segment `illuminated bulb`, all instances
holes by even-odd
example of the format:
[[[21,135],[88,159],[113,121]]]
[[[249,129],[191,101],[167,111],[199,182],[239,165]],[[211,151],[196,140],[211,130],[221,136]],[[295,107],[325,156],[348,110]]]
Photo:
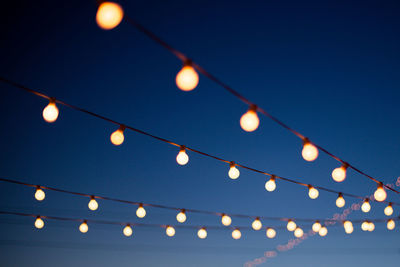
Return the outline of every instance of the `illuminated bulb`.
[[[388,231],[389,230],[393,230],[395,227],[395,221],[391,219],[389,221],[388,219],[387,226]]]
[[[391,216],[393,214],[393,210],[392,203],[387,204],[389,205],[384,209],[384,214],[387,216]]]
[[[347,227],[349,228],[345,228],[344,227],[346,234],[351,234],[354,230],[354,228],[352,227]]]
[[[373,222],[369,222],[368,227],[368,231],[372,232],[373,230],[374,232],[375,226]]]
[[[293,220],[289,220],[287,224],[287,230],[289,231],[293,231],[295,230],[297,226],[295,222]]]
[[[176,159],[178,164],[180,165],[184,165],[188,163],[189,159],[189,158],[185,151],[186,151],[184,146],[181,146],[180,151],[177,156]]]
[[[369,222],[365,221],[364,221],[361,226],[361,229],[364,231],[368,231],[369,229]]]
[[[185,222],[187,218],[185,212],[185,210],[181,210],[177,215],[176,218],[179,223],[183,223]]]
[[[239,177],[240,173],[240,172],[236,167],[234,162],[231,162],[230,164],[230,168],[228,174],[231,179],[237,179]]]
[[[266,190],[270,192],[274,191],[276,188],[275,177],[271,176],[270,180],[266,182],[265,187]]]
[[[190,64],[191,63],[186,63],[176,76],[176,81],[177,87],[183,91],[190,91],[194,89],[195,89],[199,82],[199,76],[195,70]]]
[[[59,111],[57,107],[54,99],[50,99],[50,101],[48,105],[44,108],[42,114],[45,121],[49,123],[52,123],[56,121],[58,117],[59,113]]]
[[[96,16],[96,21],[99,27],[105,30],[109,30],[114,28],[118,26],[122,20],[124,13],[122,8],[119,4],[112,2],[103,2],[99,7]]]
[[[207,236],[207,232],[205,228],[200,228],[202,229],[199,229],[197,234],[200,239],[205,239]]]
[[[347,234],[351,234],[354,230],[353,225],[351,221],[346,221],[343,223],[345,231]]]
[[[346,176],[347,165],[342,165],[341,167],[337,168],[335,168],[332,172],[332,177],[334,181],[339,182],[343,182],[345,180]]]
[[[320,230],[322,226],[319,221],[316,221],[312,226],[312,230],[315,232],[319,232],[319,230]]]
[[[236,240],[241,238],[241,233],[239,229],[236,229],[232,231],[232,238]]]
[[[260,218],[256,218],[253,222],[252,224],[252,228],[257,231],[261,229],[262,228],[262,224],[260,220],[258,219]]]
[[[94,197],[92,195],[91,199],[88,204],[89,209],[93,211],[98,209],[98,204]]]
[[[345,199],[343,197],[342,193],[339,193],[339,195],[337,199],[336,200],[336,206],[340,208],[344,207],[345,203]]]
[[[133,231],[130,225],[129,224],[125,226],[123,230],[123,234],[127,237],[130,237],[133,233]]]
[[[302,153],[302,157],[307,161],[314,161],[318,156],[318,149],[312,144],[308,141],[306,140],[304,143]]]
[[[259,125],[259,121],[260,122],[256,111],[257,109],[257,107],[253,105],[251,105],[248,111],[244,114],[242,116],[240,120],[240,124],[243,130],[248,131],[246,132],[251,132],[257,129]]]
[[[298,226],[294,232],[295,237],[299,238],[303,236],[303,230],[300,228]]]
[[[370,211],[371,207],[369,201],[369,199],[365,199],[361,207],[361,210],[366,213]]]
[[[166,231],[167,236],[171,237],[175,235],[175,229],[171,226],[167,226]]]
[[[376,200],[380,202],[384,201],[386,199],[387,195],[386,191],[384,189],[382,184],[380,184],[377,188],[377,189],[374,194],[375,201]]]
[[[88,226],[86,221],[84,221],[79,227],[79,231],[82,233],[84,233],[88,232]]]
[[[137,217],[142,218],[144,218],[146,215],[146,210],[144,209],[142,204],[139,204],[139,206],[137,210],[136,209],[136,213]]]
[[[276,231],[272,228],[267,228],[266,232],[266,236],[271,239],[275,237],[276,235]]]
[[[232,220],[231,219],[229,216],[224,214],[221,218],[221,221],[224,226],[228,226],[231,225]]]
[[[44,222],[39,215],[36,219],[34,224],[37,229],[42,229],[44,226]]]
[[[116,131],[111,134],[110,139],[112,143],[113,144],[117,146],[122,144],[124,141],[124,136],[123,132],[125,129],[125,127],[124,126],[120,126],[120,128],[116,130]]]
[[[309,190],[308,194],[311,199],[315,199],[318,198],[319,194],[319,191],[315,188],[312,186],[310,185],[308,186]]]
[[[39,188],[41,187],[37,187],[35,194],[35,196],[36,200],[41,201],[45,199],[45,192],[41,189]]]
[[[323,237],[327,235],[328,231],[328,230],[324,225],[319,231],[319,235]]]

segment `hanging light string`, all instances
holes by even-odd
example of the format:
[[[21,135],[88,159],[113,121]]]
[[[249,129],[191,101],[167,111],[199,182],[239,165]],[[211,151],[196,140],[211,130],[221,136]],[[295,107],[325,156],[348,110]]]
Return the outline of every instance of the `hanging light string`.
[[[119,126],[119,128],[116,132],[120,131],[121,133],[127,129],[163,142],[180,148],[180,151],[187,157],[185,153],[186,150],[229,164],[232,168],[232,165],[246,169],[250,171],[268,176],[274,181],[277,179],[303,186],[309,188],[309,197],[314,198],[318,197],[318,193],[317,189],[327,192],[358,199],[365,199],[363,197],[348,193],[345,193],[324,187],[320,186],[314,186],[298,181],[273,174],[231,161],[198,150],[190,147],[181,145],[175,142],[169,140],[149,133],[109,118],[87,110],[83,108],[70,104],[32,89],[13,81],[0,77],[0,81],[15,87],[24,91],[46,99],[50,101],[49,105],[53,104],[56,111],[56,115],[55,119],[47,120],[49,122],[54,122],[58,115],[58,108],[55,107],[55,103],[57,103],[75,110],[92,116]],[[179,164],[183,165],[187,163],[188,159],[181,163],[177,157],[177,159]],[[114,144],[119,145],[123,142],[123,133],[122,136],[122,142],[115,143],[115,141],[111,140]],[[388,201],[380,200],[379,202],[389,203]],[[387,185],[380,184],[378,185],[387,187]],[[266,189],[269,191],[274,191],[268,189],[266,184]],[[315,192],[313,197],[310,193]],[[371,201],[375,201],[374,199],[370,199]],[[45,114],[43,114],[45,118],[46,120]],[[44,111],[48,108],[46,107]]]

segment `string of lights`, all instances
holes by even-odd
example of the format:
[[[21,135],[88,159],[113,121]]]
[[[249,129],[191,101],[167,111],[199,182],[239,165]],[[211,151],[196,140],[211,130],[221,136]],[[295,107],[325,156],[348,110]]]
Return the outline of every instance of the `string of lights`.
[[[346,171],[349,168],[378,184],[378,187],[384,187],[394,192],[399,194],[400,191],[388,186],[384,185],[383,182],[371,176],[348,162],[343,160],[323,147],[313,142],[309,138],[292,128],[282,121],[248,99],[227,84],[222,81],[195,62],[180,51],[173,47],[134,19],[125,14],[122,7],[117,3],[109,1],[100,1],[96,16],[96,20],[99,27],[105,30],[110,30],[118,26],[123,18],[130,24],[148,37],[156,43],[167,49],[167,50],[183,62],[183,66],[176,77],[176,83],[179,88],[184,91],[191,91],[196,88],[199,82],[199,76],[196,70],[237,98],[249,106],[249,110],[241,117],[240,122],[241,127],[247,132],[251,132],[257,129],[260,122],[256,112],[261,113],[302,140],[303,144],[302,156],[307,161],[314,161],[318,156],[318,150],[320,150],[337,161],[342,165],[332,171],[332,178],[337,182],[343,182],[346,177]]]
[[[338,196],[335,204],[339,207],[343,207],[345,204],[344,196],[360,199],[364,199],[365,205],[365,212],[367,212],[371,209],[369,202],[372,201],[376,201],[386,203],[392,206],[393,204],[398,205],[397,203],[386,201],[387,194],[383,187],[387,185],[379,184],[374,194],[374,198],[366,198],[354,194],[346,193],[320,186],[309,184],[292,179],[273,174],[238,163],[234,161],[230,161],[214,155],[174,142],[162,137],[157,136],[147,132],[119,122],[104,116],[74,105],[65,102],[15,82],[4,78],[0,76],[0,81],[19,89],[45,99],[49,100],[49,104],[44,109],[42,113],[44,120],[49,123],[52,123],[56,121],[59,115],[59,110],[56,104],[59,104],[75,110],[103,120],[119,126],[117,130],[111,134],[110,139],[113,144],[117,146],[122,144],[125,140],[124,133],[127,129],[174,146],[179,147],[179,152],[176,158],[178,165],[185,165],[189,162],[189,157],[185,151],[190,151],[214,159],[221,162],[229,164],[230,168],[227,175],[234,180],[238,178],[240,174],[238,167],[257,173],[262,174],[269,177],[269,179],[265,184],[265,189],[270,192],[276,190],[276,179],[288,182],[308,188],[308,194],[311,199],[316,199],[319,195],[319,190],[335,194]]]

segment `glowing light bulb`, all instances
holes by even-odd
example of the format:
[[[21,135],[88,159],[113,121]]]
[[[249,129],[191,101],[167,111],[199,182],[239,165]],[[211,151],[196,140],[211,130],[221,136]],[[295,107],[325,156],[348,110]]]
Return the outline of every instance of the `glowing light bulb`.
[[[88,206],[90,210],[94,211],[98,209],[98,204],[94,197],[95,196],[92,196],[90,202],[89,200]]]
[[[294,232],[295,237],[299,238],[303,236],[304,232],[303,231],[300,227],[297,227]]]
[[[361,210],[365,213],[369,212],[371,208],[369,201],[369,199],[365,199],[361,207]]]
[[[374,232],[375,226],[373,222],[369,222],[368,227],[368,231],[372,232],[373,230]]]
[[[44,108],[42,114],[45,121],[49,123],[52,123],[56,121],[58,117],[59,113],[59,111],[56,105],[55,100],[56,99],[51,98],[48,105]]]
[[[255,105],[251,105],[248,111],[244,114],[242,116],[240,120],[240,124],[242,129],[248,132],[250,132],[255,131],[258,127],[260,122],[256,111],[257,111],[257,107]]]
[[[105,30],[110,30],[118,26],[122,20],[124,15],[123,9],[122,8],[119,4],[112,2],[104,2],[102,3],[101,3],[98,9],[96,16],[96,21],[99,27]]]
[[[315,199],[318,198],[319,194],[319,191],[315,188],[312,186],[310,185],[308,186],[309,190],[308,194],[311,199]]]
[[[230,163],[230,168],[228,174],[231,179],[237,179],[239,177],[240,173],[240,172],[236,167],[235,163],[233,162]]]
[[[181,210],[177,215],[176,218],[179,223],[183,223],[185,222],[187,218],[185,212],[185,210]]]
[[[175,229],[171,226],[167,226],[166,229],[166,235],[170,237],[173,237],[175,234]]]
[[[343,197],[342,193],[339,193],[339,195],[337,199],[336,200],[336,206],[340,208],[344,207],[345,203],[345,199]]]
[[[260,218],[256,218],[252,223],[252,228],[257,231],[261,229],[262,228],[262,224],[260,220],[258,219]]]
[[[364,231],[368,231],[369,229],[369,222],[365,221],[361,224],[361,229]]]
[[[241,233],[239,229],[236,229],[232,231],[232,238],[236,240],[240,239],[241,237]]]
[[[37,229],[42,229],[44,226],[44,222],[39,215],[38,217],[37,215],[37,217],[34,224]]]
[[[276,231],[272,228],[267,228],[266,232],[266,236],[271,239],[275,237],[276,235]]]
[[[328,229],[324,226],[322,227],[321,228],[318,233],[319,233],[319,235],[323,237],[327,235],[328,231]]]
[[[345,231],[347,234],[351,234],[354,230],[353,225],[351,221],[346,221],[343,223]]]
[[[181,146],[180,151],[177,156],[176,159],[178,164],[181,165],[186,165],[188,163],[189,159],[188,155],[186,154],[186,150],[184,146]]]
[[[393,210],[392,203],[389,203],[387,207],[385,207],[384,212],[385,215],[387,216],[391,216],[393,214]]]
[[[378,185],[377,189],[374,194],[375,201],[376,200],[380,202],[384,201],[386,199],[387,195],[386,191],[384,189],[382,184]]]
[[[224,226],[228,226],[231,225],[232,222],[231,217],[227,216],[229,215],[224,214],[221,218],[221,221]]]
[[[393,230],[395,227],[395,221],[392,219],[391,219],[387,221],[387,229],[389,230]]]
[[[312,230],[315,232],[319,232],[319,230],[320,230],[322,226],[319,221],[316,221],[312,226]]]
[[[137,210],[136,209],[136,213],[137,217],[142,218],[144,218],[146,215],[146,211],[143,207],[143,204],[139,204],[139,206]]]
[[[110,139],[112,143],[113,144],[117,146],[122,144],[124,141],[124,135],[123,133],[125,129],[125,126],[120,126],[120,128],[116,130],[116,131],[111,134]]]
[[[302,156],[304,160],[309,161],[313,161],[318,157],[318,153],[319,153],[317,148],[306,139],[305,139],[302,152]]]
[[[45,199],[45,192],[38,186],[35,193],[35,199],[39,201],[41,201]]]
[[[207,236],[207,232],[205,228],[200,228],[202,229],[199,229],[197,234],[200,239],[205,239]]]
[[[177,87],[183,91],[190,91],[196,88],[199,82],[199,76],[198,74],[193,67],[192,67],[190,62],[186,62],[183,67],[178,73],[176,76],[176,81]]]
[[[265,183],[265,189],[270,192],[274,191],[276,188],[275,177],[273,176],[271,176],[270,180]]]
[[[341,167],[337,168],[335,168],[332,172],[332,177],[334,181],[339,182],[343,182],[345,180],[346,176],[347,165],[342,165]]]
[[[295,222],[293,220],[289,220],[287,224],[287,230],[289,231],[293,231],[295,230],[297,226]]]
[[[82,234],[83,233],[87,233],[89,229],[86,221],[82,221],[84,222],[81,224],[80,223],[79,230]]]
[[[130,237],[133,233],[133,231],[130,225],[128,223],[123,229],[123,233],[126,237]]]

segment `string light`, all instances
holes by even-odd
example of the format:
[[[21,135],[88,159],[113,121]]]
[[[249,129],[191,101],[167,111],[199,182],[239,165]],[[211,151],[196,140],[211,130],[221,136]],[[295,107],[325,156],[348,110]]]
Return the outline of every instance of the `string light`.
[[[273,239],[276,235],[276,231],[272,228],[267,228],[266,232],[266,236],[271,239]]]
[[[257,113],[257,106],[253,105],[251,105],[248,111],[244,114],[242,116],[240,120],[240,124],[242,129],[248,132],[250,132],[255,131],[258,127],[260,122]]]
[[[252,228],[257,231],[261,229],[262,228],[262,224],[259,218],[256,218],[252,223]]]
[[[112,2],[104,2],[102,3],[101,3],[98,9],[96,16],[96,21],[99,27],[105,30],[110,30],[118,26],[122,20],[124,15],[123,9],[122,8],[119,4]]]
[[[183,223],[185,222],[187,218],[185,212],[185,210],[183,209],[177,214],[176,218],[179,223]]]
[[[42,115],[45,121],[49,123],[52,123],[56,121],[58,117],[59,113],[59,111],[56,105],[55,99],[54,98],[50,98],[49,100],[49,104],[43,109]]]
[[[361,210],[365,213],[369,212],[371,208],[368,197],[367,199],[365,199],[361,207]]]
[[[373,232],[375,228],[375,224],[373,222],[369,222],[368,225],[368,231],[372,232],[372,230]]]
[[[354,230],[354,228],[352,222],[347,220],[347,222],[346,220],[343,224],[345,231],[347,234],[351,234]]]
[[[318,198],[319,194],[319,191],[317,189],[310,185],[308,185],[309,192],[308,193],[308,194],[311,199],[315,199]]]
[[[265,189],[270,192],[274,191],[276,188],[275,176],[272,175],[269,181],[267,181],[265,185]]]
[[[231,225],[232,222],[231,217],[227,216],[229,215],[223,214],[225,215],[222,215],[221,219],[221,223],[225,226],[227,226]]]
[[[176,76],[176,83],[177,87],[183,91],[191,91],[196,88],[199,82],[199,76],[195,70],[192,66],[190,61],[186,61],[188,62],[185,62],[183,67],[178,73]]]
[[[322,227],[321,228],[318,233],[319,233],[320,236],[323,237],[327,235],[328,231],[328,229],[324,226]]]
[[[389,219],[387,222],[387,229],[389,230],[393,230],[395,227],[395,221],[393,219]]]
[[[111,134],[110,139],[112,143],[113,144],[117,146],[122,144],[124,141],[124,135],[123,133],[126,127],[121,125],[116,131]]]
[[[94,196],[91,196],[91,198],[88,204],[89,209],[93,211],[97,210],[98,209],[98,205],[97,201],[96,201]]]
[[[288,220],[287,226],[287,230],[289,231],[293,231],[295,230],[297,226],[295,222],[292,220]]]
[[[303,149],[302,152],[302,156],[304,160],[309,161],[314,161],[318,156],[318,150],[308,139],[304,139]]]
[[[369,222],[368,221],[364,221],[361,225],[361,229],[364,231],[368,231],[369,229]]]
[[[386,216],[391,216],[393,213],[393,209],[391,201],[386,208],[385,206],[384,213]]]
[[[79,230],[81,233],[87,233],[89,229],[87,223],[87,222],[85,219],[81,225],[80,223]]]
[[[294,232],[294,236],[298,238],[302,237],[303,235],[303,230],[299,227],[297,227]]]
[[[123,233],[126,237],[130,237],[133,233],[133,231],[130,225],[131,224],[127,224],[123,229]]]
[[[143,206],[143,204],[139,204],[139,206],[137,210],[136,209],[136,214],[138,218],[144,218],[146,215],[146,211]]]
[[[35,199],[39,201],[41,201],[45,199],[45,192],[39,187],[41,186],[37,186],[37,188],[35,192]]]
[[[167,226],[166,229],[166,235],[170,237],[173,237],[175,234],[175,229],[171,226]]]
[[[236,179],[240,176],[240,172],[236,167],[235,163],[233,162],[230,163],[230,168],[228,174],[230,178],[234,180],[235,179]]]
[[[386,191],[384,189],[382,184],[379,184],[376,191],[375,190],[374,196],[375,200],[379,201],[380,202],[384,201],[386,199],[387,195]]]
[[[178,154],[176,158],[178,164],[181,165],[186,165],[188,163],[189,159],[188,155],[186,154],[186,150],[184,146],[181,146],[180,148],[180,152]]]
[[[339,193],[338,198],[336,200],[336,206],[340,208],[344,207],[345,205],[345,199],[343,197],[342,193]]]
[[[319,232],[319,230],[320,230],[322,226],[320,222],[319,221],[315,221],[313,225],[312,226],[312,230],[315,232]]]
[[[346,176],[346,171],[348,166],[347,164],[343,164],[341,167],[337,168],[335,168],[332,172],[332,177],[334,181],[339,182],[343,182],[345,180]]]
[[[44,222],[39,215],[38,217],[37,215],[37,217],[34,224],[37,229],[42,229],[44,226]]]
[[[241,233],[239,229],[237,228],[233,230],[232,233],[232,238],[236,240],[240,239],[241,237]]]
[[[207,236],[207,232],[205,228],[204,227],[200,229],[199,229],[197,234],[200,239],[205,239]]]

